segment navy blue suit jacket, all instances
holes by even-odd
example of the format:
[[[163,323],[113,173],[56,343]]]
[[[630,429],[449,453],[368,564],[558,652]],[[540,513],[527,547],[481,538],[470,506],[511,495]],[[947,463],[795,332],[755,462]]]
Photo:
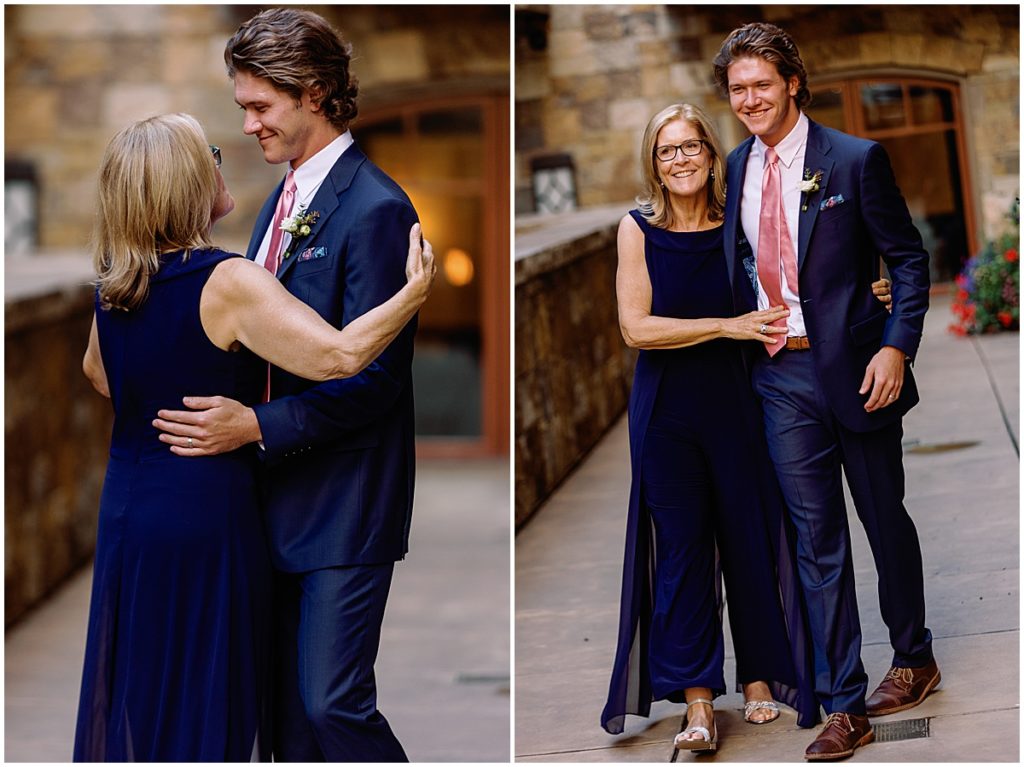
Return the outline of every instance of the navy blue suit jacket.
[[[354,377],[316,384],[276,368],[271,368],[271,401],[254,408],[263,436],[267,496],[266,515],[274,566],[283,571],[300,572],[332,566],[383,563],[403,558],[408,549],[415,466],[411,368],[416,317],[369,367]],[[286,289],[338,329],[393,296],[404,284],[409,229],[418,219],[409,198],[353,144],[338,159],[307,209],[320,213],[310,235],[293,244],[276,274]],[[254,259],[276,206],[283,181],[265,202],[255,226],[246,257]]]
[[[901,394],[895,403],[872,413],[863,411],[868,395],[858,394],[868,362],[883,345],[895,346],[912,358],[917,354],[929,298],[928,256],[897,186],[887,154],[881,145],[810,122],[804,167],[812,173],[821,172],[820,190],[806,195],[807,210],[800,213],[797,240],[800,300],[814,363],[828,403],[842,425],[856,433],[879,429],[898,420],[920,399],[909,365]],[[724,236],[727,262],[738,314],[756,309],[753,253],[741,226],[740,205],[747,162],[754,138],[750,137],[729,154]],[[873,296],[870,284],[878,278],[880,255],[892,279],[893,306],[891,316]],[[762,345],[749,345],[753,354],[766,354]]]

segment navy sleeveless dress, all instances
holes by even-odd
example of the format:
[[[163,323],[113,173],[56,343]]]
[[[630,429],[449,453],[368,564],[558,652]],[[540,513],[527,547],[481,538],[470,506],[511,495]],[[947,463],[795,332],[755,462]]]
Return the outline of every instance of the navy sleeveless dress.
[[[683,701],[686,687],[708,687],[716,696],[725,692],[720,578],[722,574],[737,660],[737,684],[767,680],[776,699],[796,709],[801,726],[812,726],[819,717],[811,680],[810,649],[788,527],[763,435],[762,418],[741,357],[741,343],[720,339],[680,349],[639,351],[628,411],[632,473],[618,642],[609,695],[600,723],[609,733],[622,733],[626,714],[649,715],[652,700]],[[652,285],[652,315],[686,319],[735,316],[722,241],[723,227],[698,232],[677,232],[651,227],[636,209],[630,213],[645,235],[645,258]]]
[[[142,308],[129,312],[97,308],[96,317],[101,351],[115,414],[109,461],[101,498],[86,651],[74,751],[74,761],[244,761],[269,759],[268,688],[271,569],[257,492],[255,454],[247,449],[212,457],[188,458],[174,456],[151,423],[160,408],[183,409],[182,397],[224,395],[248,404],[260,401],[267,366],[245,348],[233,354],[211,344],[199,321],[200,294],[215,265],[234,255],[216,250],[197,250],[186,261],[180,252],[164,257]]]

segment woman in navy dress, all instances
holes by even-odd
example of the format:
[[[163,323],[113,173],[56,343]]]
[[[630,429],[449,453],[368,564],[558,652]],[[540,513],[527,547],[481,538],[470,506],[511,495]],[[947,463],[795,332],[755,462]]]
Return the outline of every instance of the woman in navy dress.
[[[420,250],[418,224],[411,233],[407,285],[391,299],[338,332],[291,295],[263,267],[209,245],[210,227],[234,207],[219,170],[219,150],[209,147],[197,122],[187,115],[165,115],[130,125],[111,141],[101,166],[95,260],[98,274],[97,309],[83,368],[98,390],[111,398],[115,414],[109,462],[101,498],[91,606],[74,753],[74,761],[269,761],[269,619],[271,572],[257,494],[255,452],[250,448],[212,457],[186,458],[173,455],[152,424],[158,409],[177,406],[186,394],[225,394],[248,404],[259,403],[267,377],[267,361],[315,381],[353,375],[370,363],[408,321],[426,298],[435,271],[429,244]]]
[[[771,322],[789,313],[782,307],[736,317],[722,244],[725,172],[722,153],[707,117],[696,107],[677,104],[658,113],[648,125],[641,147],[646,196],[619,224],[617,289],[621,330],[629,346],[640,348],[629,407],[632,476],[617,654],[602,725],[610,733],[622,732],[626,713],[648,716],[652,700],[687,702],[687,726],[675,739],[677,749],[715,751],[717,738],[711,701],[726,691],[718,566],[724,580],[736,656],[738,683],[743,686],[747,721],[761,725],[778,717],[777,699],[797,709],[799,724],[810,727],[818,718],[809,672],[802,608],[779,492],[763,439],[761,421],[737,341],[773,342]]]

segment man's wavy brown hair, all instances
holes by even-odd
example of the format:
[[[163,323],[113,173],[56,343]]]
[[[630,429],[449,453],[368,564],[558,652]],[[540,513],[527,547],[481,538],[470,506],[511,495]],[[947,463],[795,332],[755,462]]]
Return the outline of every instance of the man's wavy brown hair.
[[[279,8],[263,11],[242,24],[226,45],[224,56],[229,76],[233,78],[238,70],[269,80],[275,87],[300,101],[304,92],[317,104],[330,123],[343,132],[357,115],[358,81],[350,72],[351,45],[319,15],[308,11],[290,8]]]
[[[728,96],[728,67],[738,59],[746,57],[758,57],[774,65],[782,79],[788,83],[792,77],[797,77],[798,89],[795,99],[798,108],[803,109],[811,102],[811,95],[807,85],[807,73],[798,49],[792,37],[782,29],[769,23],[756,22],[747,24],[734,30],[723,42],[713,61],[714,77],[722,93]]]

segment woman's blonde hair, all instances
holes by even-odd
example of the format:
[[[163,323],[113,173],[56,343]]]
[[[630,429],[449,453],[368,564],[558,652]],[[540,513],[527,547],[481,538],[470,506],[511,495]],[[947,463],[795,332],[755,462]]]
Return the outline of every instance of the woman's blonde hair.
[[[191,249],[208,246],[211,215],[218,191],[215,165],[202,128],[192,116],[178,113],[158,116],[137,122],[121,130],[107,146],[100,169],[98,189],[98,208],[93,245],[93,260],[102,307],[136,310],[147,298],[150,278],[159,270],[161,253],[184,249],[186,259]]]
[[[642,141],[641,154],[642,193],[636,199],[640,212],[652,226],[666,228],[671,225],[671,208],[668,202],[668,190],[662,186],[654,153],[659,131],[669,123],[680,119],[688,122],[695,128],[710,154],[713,176],[707,185],[708,218],[712,221],[723,220],[725,204],[725,165],[718,136],[709,118],[699,107],[688,104],[674,104],[662,110],[652,117],[645,130]]]

